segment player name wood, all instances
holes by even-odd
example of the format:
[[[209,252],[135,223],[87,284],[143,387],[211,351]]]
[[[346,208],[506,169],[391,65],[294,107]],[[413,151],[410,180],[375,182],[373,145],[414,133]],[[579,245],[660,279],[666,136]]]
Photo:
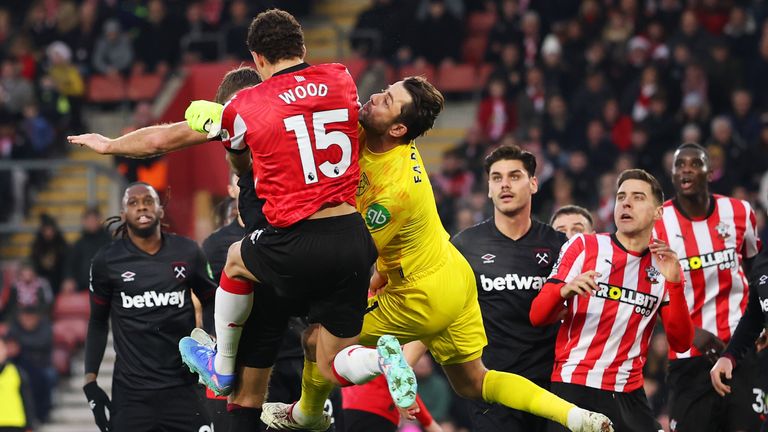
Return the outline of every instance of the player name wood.
[[[308,97],[325,97],[328,93],[328,86],[322,83],[320,84],[309,82],[310,83],[300,84],[293,88],[277,95],[285,104],[291,104],[301,99],[305,99]]]

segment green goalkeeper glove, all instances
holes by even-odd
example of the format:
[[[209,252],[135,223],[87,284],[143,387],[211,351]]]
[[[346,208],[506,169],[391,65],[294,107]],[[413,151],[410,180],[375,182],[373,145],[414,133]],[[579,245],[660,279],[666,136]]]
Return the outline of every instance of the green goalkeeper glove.
[[[220,131],[221,121],[223,110],[223,105],[217,103],[204,100],[196,100],[189,105],[185,112],[185,117],[190,128],[201,133],[208,133],[210,138],[210,134],[215,131],[215,136]]]

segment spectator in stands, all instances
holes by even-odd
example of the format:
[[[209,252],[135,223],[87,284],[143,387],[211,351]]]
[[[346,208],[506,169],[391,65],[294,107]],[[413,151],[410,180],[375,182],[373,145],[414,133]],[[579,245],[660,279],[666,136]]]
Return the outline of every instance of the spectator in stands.
[[[398,8],[392,0],[375,0],[371,6],[358,15],[354,30],[350,36],[350,43],[353,49],[359,56],[369,58],[384,58],[388,59],[394,57],[395,53],[402,44],[402,37],[399,33],[404,30],[408,32],[409,23],[405,22],[398,24],[407,28],[398,28],[395,24],[398,20]]]
[[[618,153],[616,147],[610,142],[600,119],[594,119],[587,124],[586,135],[582,148],[588,156],[590,168],[598,172],[606,172],[610,170]]]
[[[68,43],[72,50],[73,54],[73,62],[83,74],[87,74],[91,71],[92,59],[95,41],[98,39],[99,28],[98,3],[91,1],[84,1],[79,7],[79,22]]]
[[[251,61],[252,59],[246,48],[244,50],[243,43],[247,38],[248,28],[252,15],[245,0],[234,0],[229,7],[230,23],[224,28],[225,48],[226,56],[232,59]]]
[[[729,48],[727,44],[724,40],[718,39],[710,48],[710,57],[704,62],[705,66],[708,86],[707,91],[709,102],[714,106],[719,108],[717,114],[722,114],[727,111],[731,98],[732,92],[738,87],[744,84],[742,64],[740,60],[731,56]]]
[[[620,111],[618,101],[612,98],[605,101],[603,105],[601,118],[604,126],[610,133],[612,143],[621,151],[626,151],[630,148],[631,142],[631,135],[633,124],[631,118]]]
[[[506,98],[507,88],[504,80],[500,78],[493,78],[488,82],[487,96],[482,99],[478,107],[476,122],[479,127],[482,139],[488,142],[494,143],[501,139],[502,136],[514,130],[517,125],[515,106]]]
[[[429,0],[428,12],[425,18],[417,22],[419,31],[415,50],[416,57],[421,57],[434,66],[438,66],[445,61],[459,62],[460,58],[461,41],[463,40],[463,26],[461,21],[446,10],[445,0]]]
[[[545,111],[547,94],[543,74],[540,68],[536,67],[531,67],[526,73],[526,88],[517,95],[516,106],[518,120],[518,124],[528,126],[541,126]]]
[[[509,43],[502,46],[500,57],[500,62],[497,63],[490,77],[503,79],[506,81],[507,93],[508,98],[514,99],[524,86],[524,68],[520,60],[520,48],[515,43]]]
[[[566,97],[570,96],[573,84],[569,79],[569,73],[567,67],[563,62],[562,51],[562,47],[558,39],[554,34],[550,34],[545,38],[541,48],[542,64],[542,71],[547,89],[547,94],[562,94]]]
[[[19,270],[17,278],[9,287],[7,293],[0,293],[0,306],[2,306],[1,314],[2,320],[8,322],[13,322],[20,311],[26,308],[33,308],[39,311],[49,311],[54,301],[54,297],[52,289],[47,280],[37,275],[30,264],[23,264]]]
[[[692,93],[685,96],[682,101],[680,110],[676,117],[677,124],[682,125],[695,125],[702,134],[701,140],[694,142],[703,142],[708,136],[709,131],[710,115],[709,105],[698,93]]]
[[[212,61],[218,58],[219,36],[215,31],[214,27],[204,19],[203,11],[201,2],[195,1],[188,4],[185,15],[186,20],[183,26],[181,45],[184,63],[193,63],[201,61]]]
[[[568,143],[572,133],[570,129],[572,125],[570,119],[570,115],[564,98],[558,94],[554,94],[548,98],[542,129],[542,141],[545,142],[555,141],[561,146]],[[540,178],[538,182],[542,183]]]
[[[148,14],[144,23],[140,26],[140,30],[134,46],[137,60],[136,65],[139,71],[154,72],[165,74],[173,66],[177,64],[179,57],[179,39],[181,35],[180,24],[175,18],[166,14],[166,7],[163,0],[150,0],[147,5]],[[240,51],[246,51],[243,45],[244,37],[239,44]]]
[[[706,147],[710,162],[709,170],[710,172],[709,188],[712,193],[723,194],[731,194],[737,183],[734,180],[733,172],[729,168],[727,161],[726,152],[723,147],[717,144],[711,143]]]
[[[694,11],[689,9],[683,12],[680,19],[679,31],[671,38],[671,44],[675,45],[679,43],[686,45],[696,58],[701,59],[706,58],[708,49],[710,45],[712,37],[704,29],[700,28],[698,20]]]
[[[75,133],[83,130],[81,119],[81,109],[85,92],[85,86],[81,73],[71,62],[72,55],[71,50],[65,43],[58,41],[49,45],[46,50],[47,57],[50,65],[47,74],[49,76],[58,95],[55,100],[58,112],[63,115],[67,115],[69,119],[69,125]]]
[[[64,273],[66,256],[68,251],[68,246],[58,225],[55,219],[45,213],[40,216],[40,226],[35,236],[32,246],[30,259],[34,269],[37,274],[47,279],[55,294],[58,292]]]
[[[734,5],[731,9],[728,21],[723,30],[724,36],[734,56],[738,58],[744,63],[748,63],[756,50],[758,38],[757,37],[755,20],[752,15],[747,14],[743,6],[738,5]]]
[[[738,88],[731,93],[731,110],[729,117],[735,133],[741,137],[749,147],[756,143],[760,130],[760,122],[758,114],[752,108],[752,96],[749,91],[743,88]]]
[[[24,371],[18,368],[10,358],[9,348],[4,335],[0,335],[0,398],[3,402],[0,412],[0,430],[11,432],[23,432],[32,430],[35,423],[31,391],[28,377]]]
[[[93,55],[93,65],[96,72],[102,74],[113,76],[127,73],[133,60],[133,48],[127,36],[122,33],[120,23],[116,20],[109,20],[104,23],[103,34],[96,43],[95,49]]]
[[[40,114],[38,106],[34,103],[30,103],[23,108],[23,120],[21,124],[21,130],[30,147],[32,157],[37,158],[43,158],[47,157],[55,138],[55,132],[52,126],[48,120]]]
[[[466,163],[459,153],[454,150],[444,152],[440,171],[432,175],[433,183],[446,196],[452,199],[457,199],[469,196],[475,181],[475,179],[471,172],[466,169]]]
[[[764,80],[768,73],[768,31],[762,37],[759,42],[758,55],[750,68],[751,73],[748,78],[749,85],[755,98],[755,105],[760,109],[768,109],[768,80]]]
[[[718,116],[712,119],[711,126],[711,136],[708,143],[721,147],[725,154],[725,168],[734,175],[743,171],[743,167],[746,165],[748,154],[748,148],[746,143],[738,136],[734,134],[732,124],[727,116]],[[737,184],[742,184],[741,178],[737,178]],[[728,191],[722,191],[727,194]]]
[[[43,2],[34,2],[27,12],[24,25],[24,29],[31,38],[34,46],[39,47],[44,47],[55,41],[56,34],[55,27],[56,23],[55,10],[53,14],[48,13]]]
[[[23,107],[34,102],[35,96],[33,86],[31,82],[21,76],[21,69],[19,63],[10,59],[3,61],[0,67],[0,108],[4,109],[13,114],[21,114]]]
[[[658,91],[651,99],[649,107],[648,114],[643,122],[644,125],[649,132],[649,142],[648,151],[659,160],[664,151],[674,146],[680,129],[680,125],[676,123],[668,111],[667,97],[664,92]]]
[[[630,113],[634,122],[642,122],[648,114],[650,107],[652,97],[660,90],[661,84],[658,75],[658,70],[653,66],[647,66],[642,72],[639,78],[628,87],[624,92],[622,99],[622,107],[624,112]]]
[[[71,285],[74,290],[79,291],[84,291],[88,289],[89,283],[90,264],[91,260],[97,251],[103,246],[111,242],[111,237],[109,233],[102,224],[102,216],[98,207],[94,206],[86,209],[83,214],[81,221],[82,229],[80,238],[75,242],[67,258],[67,278],[66,285]]]
[[[572,121],[574,125],[581,125],[582,128],[588,121],[600,117],[602,113],[603,105],[612,96],[602,71],[598,69],[589,69],[586,75],[586,79],[582,87],[578,89],[572,97],[570,106],[572,115]],[[578,132],[583,133],[583,128]]]
[[[482,134],[479,126],[476,124],[470,127],[466,132],[464,139],[458,145],[455,150],[459,157],[466,161],[467,168],[477,179],[482,178],[484,172],[483,161],[488,143],[483,140]]]
[[[10,327],[8,337],[16,342],[19,346],[20,352],[15,361],[26,373],[29,378],[34,402],[35,416],[39,422],[46,422],[51,408],[51,398],[56,379],[56,372],[52,365],[53,334],[51,322],[48,315],[33,307],[28,307],[20,310]]]
[[[488,35],[488,42],[485,57],[486,61],[499,63],[502,59],[502,52],[506,46],[511,45],[519,47],[522,41],[522,34],[520,30],[520,25],[519,6],[517,0],[502,0],[500,8],[500,13],[495,22]]]

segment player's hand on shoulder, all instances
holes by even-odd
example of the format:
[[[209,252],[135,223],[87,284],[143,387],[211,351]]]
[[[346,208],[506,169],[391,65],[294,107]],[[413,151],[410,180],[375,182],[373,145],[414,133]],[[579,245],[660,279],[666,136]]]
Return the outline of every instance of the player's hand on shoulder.
[[[68,142],[75,145],[85,146],[100,154],[106,154],[108,150],[110,139],[102,135],[93,133],[79,135],[67,136]]]
[[[710,376],[712,384],[715,390],[721,397],[731,393],[731,387],[723,382],[723,378],[730,380],[732,378],[733,364],[731,360],[727,357],[720,357],[710,371]]]
[[[593,270],[591,270],[583,273],[561,287],[560,292],[562,298],[569,299],[577,295],[585,297],[592,295],[598,288],[595,279],[601,276],[601,274]]]
[[[217,103],[204,100],[195,100],[187,108],[185,112],[185,118],[190,128],[201,133],[207,133],[211,131],[211,127],[220,125],[223,111],[223,105]]]
[[[83,390],[88,401],[89,407],[93,413],[96,425],[98,426],[101,432],[109,432],[111,428],[110,420],[111,416],[111,403],[109,398],[105,391],[99,387],[96,381],[91,381],[84,386]]]
[[[672,283],[677,283],[682,281],[680,264],[676,253],[671,249],[667,243],[659,239],[653,239],[648,248],[656,260],[659,270],[666,280]]]

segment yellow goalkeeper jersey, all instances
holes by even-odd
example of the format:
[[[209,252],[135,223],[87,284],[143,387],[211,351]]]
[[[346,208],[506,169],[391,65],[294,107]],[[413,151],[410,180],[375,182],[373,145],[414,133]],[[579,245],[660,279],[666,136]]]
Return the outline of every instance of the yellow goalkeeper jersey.
[[[451,246],[448,234],[443,227],[438,215],[431,184],[418,150],[413,141],[382,153],[371,152],[365,144],[365,133],[360,128],[360,160],[361,176],[356,195],[357,210],[362,214],[376,244],[379,254],[377,268],[381,273],[398,274],[403,282],[417,279],[439,269],[448,257]],[[398,282],[390,278],[391,283]]]

